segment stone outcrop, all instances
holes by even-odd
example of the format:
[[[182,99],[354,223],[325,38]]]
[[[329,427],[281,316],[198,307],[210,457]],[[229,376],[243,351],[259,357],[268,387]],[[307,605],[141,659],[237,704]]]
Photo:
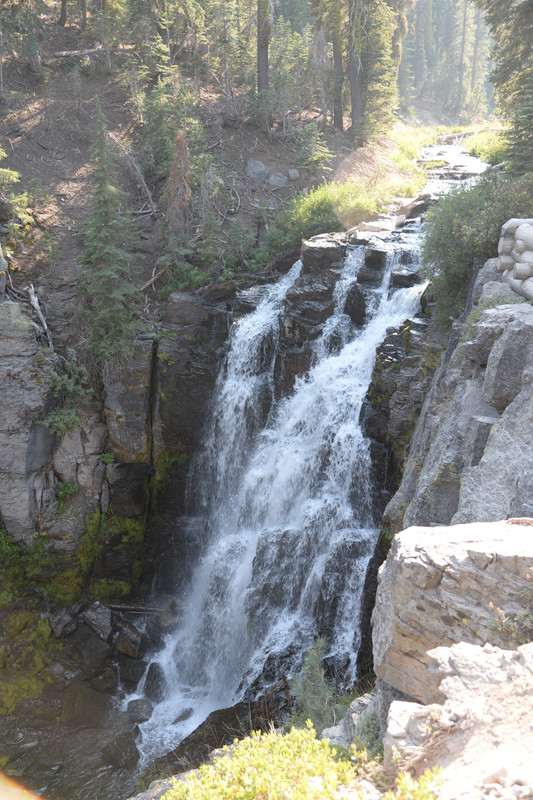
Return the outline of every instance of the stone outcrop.
[[[50,350],[39,346],[34,328],[19,304],[7,301],[0,304],[0,384],[2,388],[2,398],[0,414],[0,468],[2,478],[0,482],[0,525],[15,538],[29,543],[38,527],[38,519],[55,495],[54,486],[47,469],[50,463],[57,438],[40,423],[44,415],[49,388],[49,377],[56,360]]]
[[[533,524],[510,524],[503,521],[452,526],[448,528],[410,528],[395,537],[389,556],[380,571],[376,603],[372,618],[374,666],[377,677],[404,694],[425,704],[444,701],[436,674],[429,671],[428,651],[439,645],[450,646],[461,641],[479,645],[489,643],[506,646],[508,638],[489,624],[491,616],[490,602],[512,616],[524,610],[523,589],[528,586],[526,576],[533,562]]]
[[[499,255],[497,265],[499,270],[502,274],[502,278],[515,292],[529,300],[533,300],[533,219],[522,219],[514,218],[505,223],[502,227],[498,248]]]
[[[528,304],[521,304],[517,295],[495,278],[497,272],[495,260],[491,259],[481,269],[473,289],[473,300],[478,303],[485,300],[495,305],[477,313],[462,325],[456,324],[417,421],[401,485],[385,510],[384,521],[395,531],[412,525],[451,524],[476,520],[494,520],[527,515],[530,506],[527,488],[533,480],[533,452],[530,447],[528,431],[533,421],[533,308]],[[510,463],[516,463],[516,468],[510,469]]]
[[[443,771],[435,783],[436,796],[441,800],[481,800],[485,798],[500,798],[507,800],[532,797],[533,791],[533,728],[531,724],[533,685],[533,643],[521,646],[517,651],[502,650],[489,644],[482,647],[462,642],[448,647],[438,647],[428,654],[430,661],[429,669],[440,685],[441,703],[428,706],[405,702],[395,702],[391,705],[384,743],[384,765],[387,770],[394,771],[407,769],[416,776],[438,764]]]

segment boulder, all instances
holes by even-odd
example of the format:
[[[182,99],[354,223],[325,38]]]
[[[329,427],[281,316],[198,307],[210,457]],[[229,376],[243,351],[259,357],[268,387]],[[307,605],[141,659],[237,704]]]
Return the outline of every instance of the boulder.
[[[82,681],[74,680],[70,686],[66,688],[62,696],[61,709],[61,724],[78,728],[87,727],[103,727],[112,711],[113,704],[109,696],[93,689]]]
[[[360,287],[356,284],[353,284],[348,291],[346,298],[344,310],[345,312],[350,318],[354,325],[363,326],[366,319],[366,299],[364,294]]]
[[[119,652],[118,660],[120,679],[125,689],[130,692],[136,691],[138,685],[146,670],[148,665],[146,661],[132,658],[125,654]]]
[[[515,798],[530,797],[533,789],[533,729],[527,722],[530,715],[533,686],[533,643],[521,646],[517,651],[502,650],[489,644],[482,647],[462,642],[449,647],[439,647],[429,652],[430,669],[439,680],[443,703],[426,706],[415,703],[395,702],[391,705],[384,743],[384,766],[387,771],[394,773],[408,768],[415,779],[427,769],[439,765],[442,769],[436,784],[436,796],[441,800],[482,800],[488,797]]]
[[[419,271],[416,271],[404,269],[397,269],[392,272],[391,279],[391,284],[393,287],[404,288],[408,288],[417,285],[421,280]]]
[[[145,642],[143,633],[138,628],[122,619],[118,620],[119,629],[115,635],[114,640],[114,644],[117,651],[126,655],[132,658],[140,658],[143,651]]]
[[[504,522],[460,524],[452,527],[410,528],[395,537],[390,553],[380,571],[375,609],[372,616],[374,667],[377,676],[388,684],[419,702],[426,704],[445,701],[438,676],[430,671],[428,651],[440,645],[450,646],[461,641],[482,646],[487,642],[502,646],[508,644],[504,634],[489,626],[491,602],[511,616],[520,613],[524,608],[523,592],[528,572],[533,562],[533,526]]]
[[[268,183],[273,186],[277,188],[281,188],[286,186],[288,182],[288,176],[283,174],[277,173],[272,173],[268,178]]]
[[[144,688],[144,694],[146,698],[154,703],[159,703],[164,699],[167,688],[167,684],[163,669],[158,662],[152,662],[149,667],[146,676]]]
[[[245,172],[255,183],[263,183],[267,178],[269,174],[269,169],[262,161],[254,159],[249,159],[246,165]]]
[[[374,284],[379,285],[382,279],[384,270],[386,266],[389,250],[385,245],[381,246],[377,245],[371,245],[366,248],[365,255],[365,259],[363,264],[358,271],[358,282]]]
[[[112,631],[111,616],[111,611],[108,607],[97,601],[94,603],[80,615],[80,618],[85,621],[100,638],[104,641],[108,641]]]
[[[303,242],[300,256],[303,266],[302,271],[302,275],[318,273],[325,269],[342,266],[346,252],[347,242],[346,238],[344,234],[321,234]]]
[[[140,754],[135,743],[135,737],[132,731],[124,731],[116,736],[114,739],[103,747],[102,753],[105,763],[121,769],[132,769],[136,764],[140,758]]]
[[[78,653],[80,663],[87,675],[93,676],[102,670],[110,658],[112,653],[111,647],[97,635],[91,627],[84,623],[79,623],[76,629],[68,639],[75,647]]]
[[[131,722],[135,724],[143,723],[151,718],[153,711],[153,704],[147,699],[141,698],[139,699],[132,700],[127,704],[127,709]]]

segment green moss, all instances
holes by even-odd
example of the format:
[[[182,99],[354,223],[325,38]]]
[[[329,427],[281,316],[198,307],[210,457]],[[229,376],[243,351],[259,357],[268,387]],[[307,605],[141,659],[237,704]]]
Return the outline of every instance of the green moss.
[[[15,673],[11,670],[0,670],[0,716],[11,715],[18,704],[24,699],[34,699],[40,695],[46,683],[44,679],[38,676]]]
[[[35,537],[31,545],[26,547],[15,541],[4,531],[0,531],[0,607],[5,606],[17,598],[25,596],[36,590],[41,588],[41,578],[53,563],[53,556],[46,550],[47,540],[46,534],[41,534]]]
[[[51,680],[48,670],[50,664],[56,657],[62,645],[52,637],[48,617],[42,618],[39,611],[26,609],[11,612],[3,622],[4,645],[0,665],[0,715],[11,714],[18,703],[23,699],[30,699],[38,696],[46,683]]]
[[[176,454],[172,454],[166,449],[160,449],[154,455],[154,474],[151,480],[149,489],[150,505],[150,510],[155,513],[157,509],[157,499],[166,482],[166,474],[169,468],[174,464],[179,465],[184,464],[189,457],[185,447],[181,451]],[[160,442],[156,442],[156,446],[160,445]]]
[[[89,593],[96,598],[103,601],[107,601],[112,599],[117,600],[125,599],[132,594],[132,585],[124,581],[111,579],[100,579],[89,581]]]

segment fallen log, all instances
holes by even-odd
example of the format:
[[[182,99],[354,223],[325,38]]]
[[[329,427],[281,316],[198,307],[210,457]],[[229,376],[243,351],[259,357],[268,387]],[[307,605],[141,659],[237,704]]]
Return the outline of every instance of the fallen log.
[[[83,50],[65,51],[59,51],[54,53],[54,57],[58,58],[69,57],[79,57],[101,51],[103,49],[101,45],[99,47],[88,49]]]

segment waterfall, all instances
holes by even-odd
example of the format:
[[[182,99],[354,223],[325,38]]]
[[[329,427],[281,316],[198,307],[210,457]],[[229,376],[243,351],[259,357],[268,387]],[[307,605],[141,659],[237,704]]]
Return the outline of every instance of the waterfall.
[[[364,247],[355,247],[348,255],[334,291],[335,308],[313,344],[312,362],[307,374],[297,379],[291,396],[276,401],[274,390],[274,368],[285,296],[300,274],[300,261],[278,284],[262,288],[262,298],[254,311],[233,322],[227,356],[217,383],[212,420],[194,471],[196,515],[205,518],[205,533],[177,632],[169,636],[157,659],[167,678],[169,696],[157,706],[151,720],[142,726],[142,745],[146,759],[172,748],[213,710],[236,702],[261,674],[294,669],[318,634],[327,635],[330,655],[340,660],[348,674],[354,675],[358,648],[361,599],[366,571],[379,534],[371,497],[369,444],[359,424],[361,408],[370,383],[376,350],[389,330],[417,312],[421,288],[390,290],[390,276],[398,256],[392,244],[381,286],[367,290],[366,324],[357,329],[343,309],[364,257]]]

